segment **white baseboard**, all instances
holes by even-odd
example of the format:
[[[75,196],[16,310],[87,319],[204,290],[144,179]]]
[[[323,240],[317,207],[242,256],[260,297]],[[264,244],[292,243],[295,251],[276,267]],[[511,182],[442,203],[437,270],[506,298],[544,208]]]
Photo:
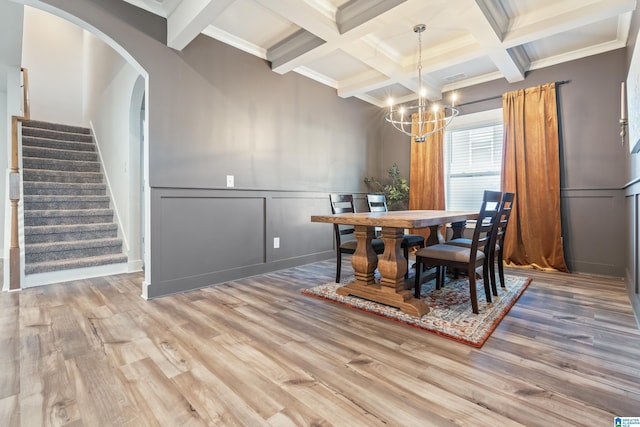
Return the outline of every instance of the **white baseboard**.
[[[130,263],[122,263],[68,270],[58,271],[28,275],[25,278],[25,282],[22,288],[27,288],[63,282],[86,279],[96,277],[127,273],[140,270],[131,269],[132,264],[136,262]]]

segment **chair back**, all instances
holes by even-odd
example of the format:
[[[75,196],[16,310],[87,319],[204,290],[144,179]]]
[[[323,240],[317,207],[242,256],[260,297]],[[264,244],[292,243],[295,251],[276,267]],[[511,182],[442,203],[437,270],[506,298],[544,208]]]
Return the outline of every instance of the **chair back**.
[[[493,241],[501,248],[503,247],[505,235],[510,216],[512,211],[515,195],[514,193],[505,192],[502,197],[501,206],[499,214],[497,218],[494,233],[495,236]]]
[[[353,201],[353,196],[350,194],[330,194],[331,210],[332,214],[347,213],[356,213]],[[353,235],[356,227],[348,225],[342,225],[334,224],[334,232],[336,243],[336,247],[339,248],[342,240],[342,236],[347,235]]]
[[[484,251],[487,244],[492,242],[494,228],[501,208],[502,193],[498,191],[494,191],[484,190],[483,199],[477,220],[472,241],[470,259],[471,264],[475,261],[478,250]]]
[[[370,212],[387,212],[388,210],[386,199],[385,195],[381,194],[367,194],[367,201]]]

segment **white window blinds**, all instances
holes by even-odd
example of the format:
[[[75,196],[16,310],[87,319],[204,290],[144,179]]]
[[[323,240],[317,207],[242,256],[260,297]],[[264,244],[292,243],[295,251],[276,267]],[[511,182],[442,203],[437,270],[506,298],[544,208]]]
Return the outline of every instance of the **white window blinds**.
[[[446,209],[451,210],[477,210],[481,204],[484,190],[500,190],[500,179],[502,156],[503,134],[503,126],[500,118],[492,123],[486,123],[486,119],[476,124],[471,123],[466,126],[452,129],[445,133],[445,187]]]

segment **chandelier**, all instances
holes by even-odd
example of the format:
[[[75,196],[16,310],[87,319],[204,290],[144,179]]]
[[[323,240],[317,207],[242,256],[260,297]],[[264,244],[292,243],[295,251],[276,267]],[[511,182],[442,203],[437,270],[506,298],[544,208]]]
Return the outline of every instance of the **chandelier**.
[[[417,68],[418,82],[417,104],[409,105],[404,104],[394,108],[393,100],[389,98],[389,109],[385,117],[386,121],[390,122],[396,129],[411,137],[415,138],[415,142],[424,142],[427,137],[442,130],[451,123],[452,119],[459,114],[459,110],[454,106],[455,96],[452,96],[452,105],[448,106],[441,106],[437,103],[428,101],[426,97],[426,89],[423,85],[422,78],[422,41],[421,37],[426,28],[426,24],[418,24],[413,27],[413,31],[418,34],[418,64]]]

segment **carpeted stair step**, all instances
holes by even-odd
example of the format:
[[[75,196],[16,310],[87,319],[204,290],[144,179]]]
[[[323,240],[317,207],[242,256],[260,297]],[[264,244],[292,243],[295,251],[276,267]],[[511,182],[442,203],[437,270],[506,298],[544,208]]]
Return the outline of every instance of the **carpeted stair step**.
[[[66,149],[49,148],[36,146],[29,147],[31,146],[23,146],[23,158],[41,158],[78,161],[93,162],[99,161],[97,152],[93,151]]]
[[[65,210],[88,209],[107,209],[110,205],[110,198],[105,195],[73,196],[39,196],[28,195],[24,197],[25,209],[34,210]]]
[[[89,152],[95,152],[96,147],[92,139],[90,142],[86,141],[82,142],[78,141],[73,141],[61,140],[31,136],[23,136],[23,147],[38,148],[44,148],[66,150]],[[63,137],[63,134],[58,136]]]
[[[22,136],[45,138],[53,140],[70,141],[90,143],[94,142],[90,134],[71,133],[67,132],[61,132],[53,130],[36,128],[28,127],[23,126],[22,131]]]
[[[25,244],[25,263],[28,264],[58,260],[78,258],[89,256],[98,256],[112,254],[117,254],[122,252],[122,239],[99,239],[76,241],[51,242],[31,244]]]
[[[85,257],[67,260],[62,260],[34,263],[25,265],[25,275],[34,274],[80,268],[84,268],[105,265],[123,263],[127,262],[127,257],[123,254],[110,254],[99,256]]]
[[[103,183],[103,175],[99,172],[73,172],[49,170],[33,169],[29,169],[25,168],[23,171],[23,177],[24,181],[62,182],[73,183]]]
[[[22,136],[45,138],[54,140],[71,141],[93,143],[93,138],[88,129],[82,128],[76,128],[79,130],[83,130],[83,132],[70,132],[30,126],[28,123],[23,125],[22,130]]]
[[[33,120],[23,122],[23,125],[31,128],[35,128],[53,130],[64,132],[83,134],[90,134],[90,129],[85,127],[64,124]]]
[[[23,155],[23,168],[28,169],[49,170],[71,172],[100,172],[100,166],[99,162],[95,161],[90,162],[84,161],[53,159],[44,158],[24,157]]]
[[[64,225],[38,226],[26,226],[24,232],[26,244],[53,242],[87,240],[117,238],[118,233],[117,224],[112,223],[100,223],[86,224]]]
[[[44,182],[26,181],[22,183],[25,195],[29,194],[48,195],[102,195],[106,194],[106,184],[102,183],[74,183],[52,182]]]
[[[24,210],[24,226],[62,225],[98,223],[113,222],[113,209],[90,209],[68,210]]]

